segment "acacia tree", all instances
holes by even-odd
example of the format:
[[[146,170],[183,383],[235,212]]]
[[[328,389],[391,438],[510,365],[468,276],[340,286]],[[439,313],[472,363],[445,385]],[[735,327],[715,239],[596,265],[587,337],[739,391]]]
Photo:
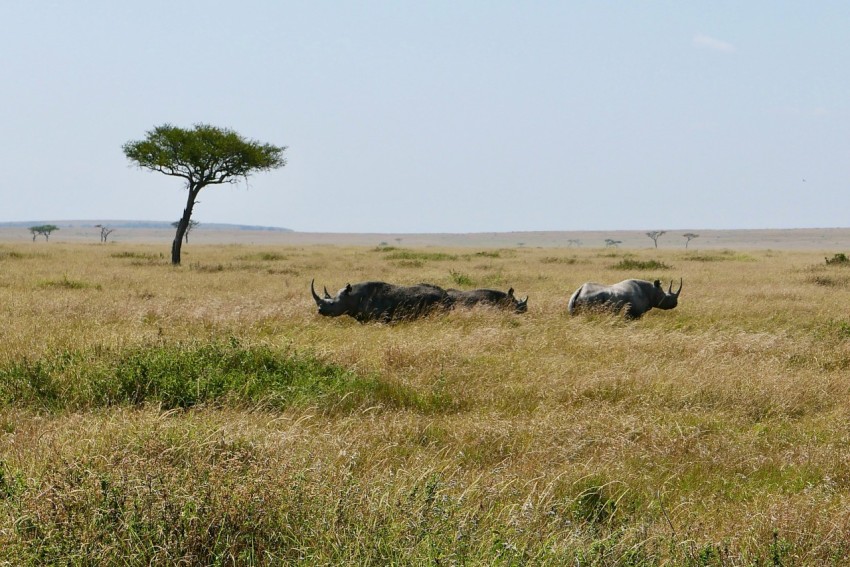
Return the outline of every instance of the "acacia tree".
[[[184,129],[165,123],[147,132],[145,139],[125,143],[122,149],[127,158],[141,168],[184,179],[188,193],[187,203],[177,227],[172,246],[172,264],[179,265],[182,242],[190,224],[192,212],[199,192],[206,186],[226,183],[235,184],[257,171],[267,171],[285,166],[286,161],[283,155],[286,148],[245,139],[234,131],[205,124],[197,124],[191,129]]]
[[[646,233],[646,235],[654,241],[655,247],[656,249],[658,246],[657,241],[660,236],[664,235],[667,231],[651,231]]]
[[[682,235],[686,240],[686,248],[687,250],[690,240],[699,237],[699,234],[693,233],[686,233]]]
[[[116,229],[113,229],[101,224],[95,225],[95,227],[100,228],[100,239],[101,243],[106,243],[108,236]]]
[[[49,236],[53,231],[60,230],[56,225],[49,224],[41,225],[29,227],[29,229],[33,236],[33,241],[34,243],[38,234],[44,235],[46,241],[49,241]]]
[[[190,220],[186,228],[184,241],[187,245],[189,242],[189,233],[196,227],[200,224],[199,221]],[[176,221],[170,224],[172,227],[177,228],[180,221]]]

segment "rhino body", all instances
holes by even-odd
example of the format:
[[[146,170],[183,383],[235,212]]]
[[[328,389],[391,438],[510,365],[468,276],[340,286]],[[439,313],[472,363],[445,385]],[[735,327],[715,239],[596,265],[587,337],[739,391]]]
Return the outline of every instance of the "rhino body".
[[[348,315],[361,322],[374,321],[387,322],[404,319],[410,319],[425,315],[437,308],[446,308],[452,303],[446,291],[440,287],[429,284],[421,284],[410,286],[401,286],[378,281],[372,281],[347,285],[339,291],[335,297],[331,297],[325,288],[323,297],[319,297],[314,288],[314,281],[311,281],[311,293],[318,307],[319,314],[333,317]]]
[[[453,289],[448,289],[447,292],[451,300],[452,306],[463,306],[470,307],[481,304],[495,306],[504,309],[509,309],[513,310],[517,313],[523,313],[527,311],[527,296],[521,301],[515,297],[513,288],[509,288],[508,293],[491,289],[479,289],[464,291]]]
[[[607,309],[617,313],[624,310],[625,316],[632,319],[641,317],[645,313],[654,308],[667,310],[675,308],[682,288],[681,279],[679,288],[676,292],[672,292],[672,280],[668,291],[664,291],[659,280],[652,282],[644,280],[630,279],[611,285],[604,285],[592,282],[588,282],[579,287],[572,295],[569,300],[568,307],[569,313],[573,315],[584,309],[592,308]]]

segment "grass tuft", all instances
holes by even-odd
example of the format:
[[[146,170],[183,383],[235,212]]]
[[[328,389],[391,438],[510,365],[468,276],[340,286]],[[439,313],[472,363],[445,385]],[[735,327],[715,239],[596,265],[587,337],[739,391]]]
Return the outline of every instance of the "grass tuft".
[[[95,285],[78,280],[70,280],[66,273],[60,280],[47,280],[40,282],[39,287],[48,289],[52,288],[77,290],[82,289],[94,288],[99,290],[103,288],[99,284]]]
[[[843,253],[834,254],[832,258],[825,258],[825,262],[827,265],[838,266],[846,266],[850,265],[850,258]]]
[[[463,273],[454,270],[450,270],[450,276],[453,283],[457,285],[464,286],[470,286],[474,285],[473,279],[469,276]]]

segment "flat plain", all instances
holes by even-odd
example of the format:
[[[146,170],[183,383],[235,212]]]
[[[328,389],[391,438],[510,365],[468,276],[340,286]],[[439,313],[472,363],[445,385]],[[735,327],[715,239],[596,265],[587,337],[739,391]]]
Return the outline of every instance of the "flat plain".
[[[280,564],[659,565],[846,564],[850,554],[850,263],[825,262],[850,249],[847,229],[756,238],[710,244],[707,233],[689,244],[670,232],[655,250],[639,232],[616,248],[604,248],[596,236],[557,234],[557,245],[525,233],[444,242],[405,235],[326,236],[311,239],[297,233],[254,235],[213,242],[202,236],[185,247],[182,267],[168,264],[168,240],[116,234],[117,241],[103,246],[93,239],[0,240],[0,560],[7,564]],[[312,279],[333,293],[346,283],[376,279],[406,284],[424,281],[447,287],[492,287],[530,296],[528,314],[483,309],[459,310],[389,325],[319,317],[308,288]],[[583,281],[613,282],[632,277],[684,282],[679,308],[628,321],[608,313],[569,317],[566,299]]]

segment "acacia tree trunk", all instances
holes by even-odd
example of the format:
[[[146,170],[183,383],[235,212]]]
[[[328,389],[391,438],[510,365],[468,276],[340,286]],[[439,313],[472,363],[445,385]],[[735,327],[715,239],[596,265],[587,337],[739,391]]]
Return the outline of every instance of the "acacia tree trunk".
[[[186,207],[177,227],[176,234],[172,246],[172,265],[178,265],[181,263],[181,249],[184,237],[187,232],[196,198],[199,192],[202,187],[192,185],[189,189],[189,195]]]

